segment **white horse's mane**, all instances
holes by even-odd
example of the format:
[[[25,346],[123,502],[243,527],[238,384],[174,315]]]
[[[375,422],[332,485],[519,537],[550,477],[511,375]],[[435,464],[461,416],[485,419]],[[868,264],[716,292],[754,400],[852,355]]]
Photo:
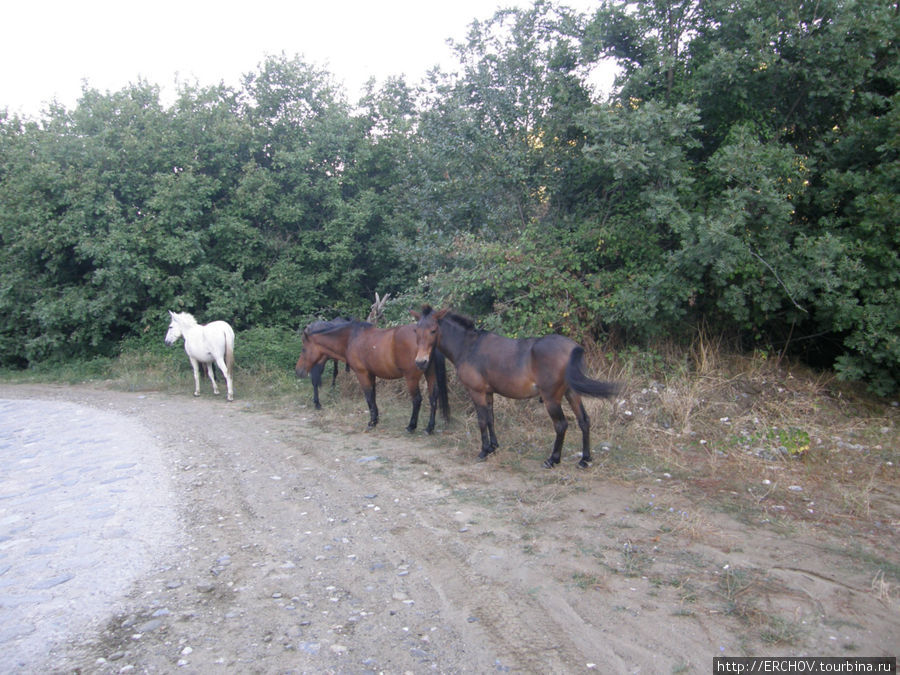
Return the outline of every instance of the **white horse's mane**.
[[[183,312],[177,313],[171,312],[172,319],[183,325],[197,325],[198,323],[194,316],[187,312]]]

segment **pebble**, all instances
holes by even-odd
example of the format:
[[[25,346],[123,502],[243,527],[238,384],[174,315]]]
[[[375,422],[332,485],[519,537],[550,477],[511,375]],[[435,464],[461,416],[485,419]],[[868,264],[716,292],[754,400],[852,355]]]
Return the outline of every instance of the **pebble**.
[[[141,633],[151,632],[157,629],[163,625],[162,619],[152,619],[144,623],[139,626],[138,629]]]

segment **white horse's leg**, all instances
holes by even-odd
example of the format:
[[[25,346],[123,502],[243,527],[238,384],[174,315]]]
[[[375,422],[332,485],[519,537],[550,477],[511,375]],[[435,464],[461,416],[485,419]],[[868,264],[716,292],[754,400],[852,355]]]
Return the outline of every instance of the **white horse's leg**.
[[[211,382],[214,395],[218,395],[219,392],[215,378],[214,371],[214,367],[213,363],[205,363],[204,366],[206,369],[207,374]]]
[[[226,364],[224,357],[219,357],[216,359],[216,363],[226,380],[227,392],[227,401],[233,401],[233,393],[232,374]],[[209,365],[212,372],[212,364]]]
[[[193,374],[195,385],[194,397],[200,397],[199,374],[199,362],[193,357],[189,356],[193,371]]]

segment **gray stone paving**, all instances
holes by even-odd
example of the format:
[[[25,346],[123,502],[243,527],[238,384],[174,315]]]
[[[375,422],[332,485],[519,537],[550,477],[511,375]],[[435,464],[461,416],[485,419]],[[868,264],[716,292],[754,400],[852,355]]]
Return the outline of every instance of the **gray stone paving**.
[[[0,399],[0,672],[37,672],[50,648],[60,646],[88,627],[91,622],[108,616],[134,579],[151,568],[156,550],[173,541],[177,531],[174,502],[159,448],[147,429],[124,416],[66,402]]]

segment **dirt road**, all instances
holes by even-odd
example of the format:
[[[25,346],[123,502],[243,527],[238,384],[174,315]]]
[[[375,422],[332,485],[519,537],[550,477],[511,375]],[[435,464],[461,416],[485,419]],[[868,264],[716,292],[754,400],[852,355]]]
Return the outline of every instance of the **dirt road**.
[[[876,588],[880,561],[849,549],[838,533],[799,525],[786,530],[768,523],[749,524],[689,498],[682,480],[653,475],[626,483],[608,479],[601,465],[578,471],[572,458],[552,472],[529,460],[517,465],[473,461],[472,440],[462,429],[438,438],[407,434],[388,419],[374,433],[329,433],[313,424],[314,410],[297,408],[296,414],[271,415],[252,402],[77,387],[2,385],[0,398],[68,401],[139,423],[152,437],[169,480],[178,530],[104,616],[50,652],[48,667],[59,672],[423,673],[709,672],[715,655],[895,656],[900,630],[900,610],[893,596]]]

